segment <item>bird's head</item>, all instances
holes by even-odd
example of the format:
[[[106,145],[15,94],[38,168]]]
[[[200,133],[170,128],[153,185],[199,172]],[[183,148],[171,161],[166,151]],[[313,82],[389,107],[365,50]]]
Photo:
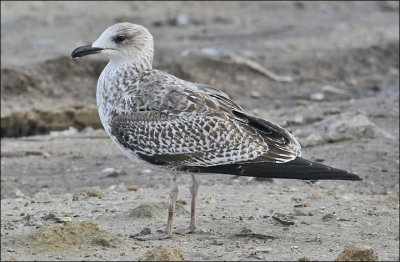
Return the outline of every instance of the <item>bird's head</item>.
[[[133,63],[138,65],[143,64],[142,66],[151,68],[154,50],[153,38],[149,31],[145,27],[130,23],[125,22],[112,25],[103,32],[98,39],[91,44],[79,47],[74,50],[71,55],[72,58],[76,58],[88,55],[100,53],[109,58],[111,63],[118,64]]]

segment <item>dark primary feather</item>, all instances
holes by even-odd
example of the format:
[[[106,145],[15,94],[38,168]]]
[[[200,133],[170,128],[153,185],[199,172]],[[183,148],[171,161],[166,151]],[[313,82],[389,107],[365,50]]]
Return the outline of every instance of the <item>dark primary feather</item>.
[[[334,168],[297,157],[297,158],[291,161],[284,163],[258,162],[252,162],[222,165],[203,167],[197,166],[181,166],[178,170],[190,172],[211,173],[229,174],[232,175],[256,177],[269,178],[294,179],[307,180],[363,180],[358,176],[347,171]]]
[[[294,159],[298,156],[300,156],[300,152],[301,146],[291,134],[283,128],[271,122],[259,117],[248,114],[242,111],[232,110],[233,115],[235,116],[237,121],[241,121],[245,125],[247,125],[255,129],[259,135],[263,137],[265,142],[268,146],[268,150],[264,156],[263,154],[261,161],[264,162],[286,162]]]

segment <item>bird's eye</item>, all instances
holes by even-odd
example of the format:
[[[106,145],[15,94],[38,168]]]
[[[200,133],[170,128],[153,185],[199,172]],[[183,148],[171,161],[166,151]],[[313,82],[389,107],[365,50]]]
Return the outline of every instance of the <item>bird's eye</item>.
[[[126,38],[125,35],[116,35],[118,36],[114,37],[114,41],[118,43],[119,43],[123,42]]]

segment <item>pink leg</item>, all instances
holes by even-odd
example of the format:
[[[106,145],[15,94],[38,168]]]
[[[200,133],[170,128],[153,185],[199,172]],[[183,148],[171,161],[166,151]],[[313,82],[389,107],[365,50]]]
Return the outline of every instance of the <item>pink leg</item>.
[[[195,175],[192,174],[192,184],[190,188],[191,196],[192,196],[191,205],[191,219],[190,224],[188,228],[182,228],[176,229],[175,228],[174,233],[178,234],[182,234],[191,233],[195,232],[196,228],[195,214],[197,197],[198,187],[198,182],[195,176]]]
[[[168,217],[166,229],[164,233],[156,234],[151,234],[140,236],[136,236],[135,238],[139,240],[156,240],[168,238],[172,237],[173,232],[172,227],[174,214],[178,193],[178,189],[176,181],[176,174],[172,175],[171,176],[171,183],[170,200],[170,204],[168,213]]]

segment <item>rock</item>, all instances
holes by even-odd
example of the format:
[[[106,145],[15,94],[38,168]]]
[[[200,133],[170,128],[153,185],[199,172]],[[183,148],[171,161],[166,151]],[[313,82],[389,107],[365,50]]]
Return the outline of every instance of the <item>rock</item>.
[[[182,205],[187,205],[187,202],[184,200],[177,200],[176,203]]]
[[[72,220],[72,218],[70,217],[56,217],[54,218],[56,222],[60,223],[64,223],[71,222]]]
[[[316,122],[311,126],[295,130],[292,134],[299,138],[300,143],[304,146],[312,146],[332,142],[354,139],[365,138],[373,138],[381,136],[388,138],[392,138],[392,135],[391,135],[372,122],[363,114],[359,112],[348,112],[329,116],[321,121]]]
[[[143,228],[140,232],[140,235],[146,235],[151,234],[151,229],[148,227]]]
[[[324,100],[324,97],[325,99],[324,93],[318,92],[319,93],[314,93],[310,95],[310,99],[313,100],[319,101]]]
[[[211,196],[207,199],[206,203],[212,204],[216,202],[215,198],[212,196]]]
[[[129,213],[129,217],[138,218],[162,218],[166,216],[168,212],[169,207],[169,203],[165,202],[161,202],[157,203],[148,203],[142,204],[137,207],[134,209]],[[182,204],[178,203],[176,205],[175,211],[175,215],[178,216],[183,214],[186,215],[190,212],[186,211]]]
[[[111,167],[107,168],[106,168],[102,170],[102,173],[114,172],[115,170],[115,168]]]
[[[368,246],[358,245],[355,245],[351,246],[347,246],[343,252],[339,254],[335,261],[377,261],[379,256],[375,254],[373,249],[372,248]]]
[[[185,14],[181,14],[177,16],[175,20],[175,24],[179,26],[184,26],[188,25],[190,21],[189,17]]]
[[[256,91],[251,91],[250,94],[251,97],[254,98],[261,98],[262,96],[260,92]]]
[[[149,251],[139,258],[139,261],[184,261],[184,257],[182,253],[178,250],[174,248],[167,246],[163,246],[165,247],[159,247],[150,251]]]
[[[128,188],[128,191],[136,191],[140,188],[136,185],[131,185],[133,186],[128,186],[127,190]]]
[[[89,197],[96,197],[101,198],[105,195],[99,190],[101,189],[97,187],[93,189],[88,191],[87,193]]]
[[[214,239],[212,243],[212,245],[223,245],[224,243],[224,241],[220,240]]]
[[[331,220],[336,219],[336,216],[332,214],[327,214],[323,216],[322,219],[325,223],[326,222]]]
[[[39,193],[35,193],[33,197],[36,201],[36,202],[41,203],[47,203],[52,202],[52,199],[49,193],[47,192],[37,192]]]
[[[16,196],[19,197],[23,198],[23,197],[27,196],[19,189],[17,187],[14,191]]]
[[[115,248],[116,247],[115,243],[114,245],[115,239],[111,237],[99,236],[101,237],[96,237],[92,240],[92,244],[101,246],[106,247],[111,247]]]

